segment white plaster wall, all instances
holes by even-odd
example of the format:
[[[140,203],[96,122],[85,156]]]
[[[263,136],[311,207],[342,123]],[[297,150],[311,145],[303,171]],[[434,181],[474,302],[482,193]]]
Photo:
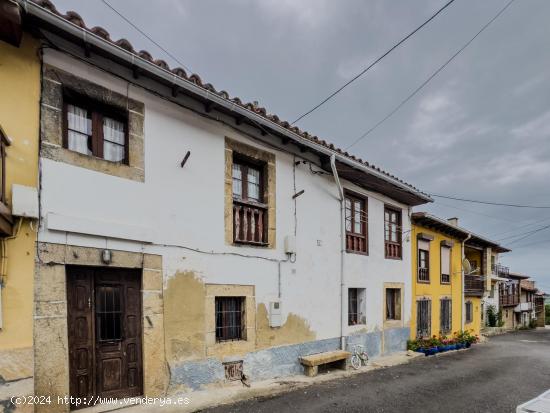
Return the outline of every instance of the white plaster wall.
[[[255,285],[257,303],[268,303],[278,297],[278,266],[276,262],[225,254],[230,253],[274,259],[286,259],[283,249],[284,237],[295,232],[294,199],[294,155],[260,145],[223,124],[208,120],[134,86],[127,87],[126,82],[56,52],[46,50],[45,62],[123,94],[145,103],[145,183],[136,182],[42,158],[42,179],[41,214],[45,220],[39,235],[39,241],[162,254],[165,280],[178,271],[194,270],[208,283],[229,283]],[[306,190],[296,201],[297,258],[295,263],[282,263],[281,268],[283,316],[291,312],[307,319],[319,339],[340,336],[340,209],[336,187],[331,176],[311,174],[307,165],[300,165],[295,168],[296,191]],[[277,249],[225,246],[224,236],[224,136],[275,152],[276,158]],[[409,325],[411,302],[411,273],[409,236],[410,222],[407,208],[381,195],[366,191],[347,183],[349,188],[368,196],[369,256],[345,254],[346,286],[366,288],[367,330],[382,329],[383,282],[402,282],[405,286],[403,309],[404,327]],[[86,226],[82,226],[82,234],[48,230],[47,216],[52,213],[63,216],[137,227],[146,230],[152,243],[146,243],[86,235]],[[404,239],[402,260],[384,259],[384,202],[403,208]],[[188,149],[192,153],[184,169],[179,164]],[[352,332],[363,327],[346,328],[345,332]],[[199,253],[189,249],[196,249],[216,254]]]

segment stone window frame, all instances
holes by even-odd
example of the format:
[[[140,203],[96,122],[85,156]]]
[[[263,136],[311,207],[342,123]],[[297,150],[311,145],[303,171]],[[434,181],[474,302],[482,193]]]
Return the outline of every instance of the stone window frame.
[[[276,246],[276,174],[275,154],[241,142],[225,136],[225,195],[224,210],[225,232],[225,243],[228,245],[245,247],[274,249]],[[264,188],[263,190],[264,202],[267,206],[267,214],[268,218],[267,229],[267,245],[262,246],[245,243],[239,243],[234,241],[233,215],[233,162],[235,155],[242,156],[264,164]]]
[[[256,316],[255,293],[255,287],[251,285],[219,284],[205,284],[205,291],[206,295],[205,300],[206,345],[206,349],[207,357],[214,356],[222,357],[246,353],[254,350],[256,345]],[[216,341],[215,297],[243,297],[245,310],[245,332],[242,340],[228,341]]]
[[[121,94],[45,63],[43,70],[41,120],[40,132],[41,136],[41,148],[40,153],[41,157],[118,177],[140,182],[144,182],[145,178],[144,145],[144,104]],[[64,135],[64,96],[67,91],[103,106],[117,109],[127,114],[128,151],[128,158],[127,163],[109,161],[98,157],[82,154],[68,149],[63,145]]]
[[[382,305],[384,328],[404,327],[404,310],[405,306],[404,297],[405,284],[401,282],[385,282],[383,288],[383,294]],[[400,289],[400,306],[399,310],[400,314],[400,319],[387,319],[386,306],[387,289]]]

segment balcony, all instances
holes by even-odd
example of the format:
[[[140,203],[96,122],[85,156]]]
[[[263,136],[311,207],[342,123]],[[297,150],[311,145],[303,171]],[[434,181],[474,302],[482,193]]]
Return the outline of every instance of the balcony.
[[[485,277],[478,276],[474,275],[465,275],[464,284],[464,294],[467,296],[477,296],[482,297],[485,291]]]
[[[521,302],[523,303],[519,303],[514,309],[514,312],[521,312],[532,311],[533,309],[533,303],[531,302]]]
[[[267,228],[268,224],[267,215],[267,206],[259,205],[253,205],[235,200],[233,206],[234,242],[239,243],[251,244],[261,246],[265,246],[268,244],[267,237]]]
[[[509,267],[506,267],[499,264],[496,264],[492,265],[492,274],[497,276],[504,277],[508,277],[509,273]]]
[[[499,299],[500,306],[514,306],[518,304],[519,304],[519,298],[517,294],[500,294]]]

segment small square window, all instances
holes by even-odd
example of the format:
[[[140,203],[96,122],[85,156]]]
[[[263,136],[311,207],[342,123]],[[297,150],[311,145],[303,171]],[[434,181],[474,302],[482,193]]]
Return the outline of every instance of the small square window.
[[[243,340],[245,339],[245,297],[215,297],[215,304],[216,338],[216,342]]]

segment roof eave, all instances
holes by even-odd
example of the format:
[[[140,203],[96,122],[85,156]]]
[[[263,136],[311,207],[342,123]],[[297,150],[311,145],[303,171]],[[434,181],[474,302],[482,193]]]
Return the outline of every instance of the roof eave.
[[[411,199],[409,205],[418,205],[434,201],[430,196],[414,188],[375,169],[347,157],[336,151],[311,141],[265,117],[205,89],[188,80],[178,76],[172,72],[142,58],[76,25],[30,1],[23,0],[22,4],[26,12],[39,20],[55,27],[62,31],[87,43],[131,65],[173,84],[193,95],[198,96],[242,117],[246,117],[256,123],[266,127],[310,150],[329,157],[334,154],[337,160],[343,163],[390,184],[407,193]]]

